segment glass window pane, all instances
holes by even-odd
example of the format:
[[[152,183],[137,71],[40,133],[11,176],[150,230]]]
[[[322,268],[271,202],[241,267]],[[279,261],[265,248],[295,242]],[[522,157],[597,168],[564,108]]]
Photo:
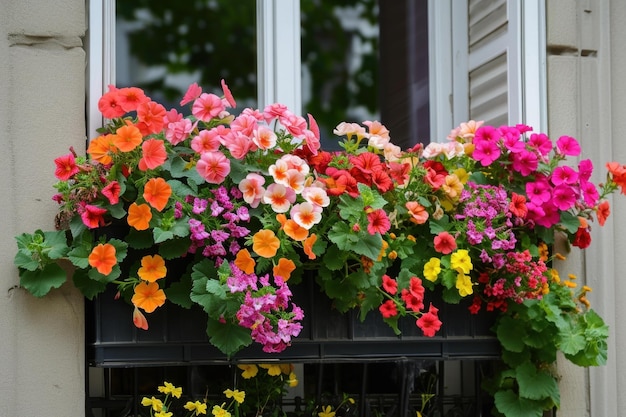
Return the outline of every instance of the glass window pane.
[[[116,5],[116,83],[118,87],[137,86],[144,88],[153,99],[172,106],[178,103],[190,83],[197,82],[207,91],[220,90],[220,80],[225,79],[239,103],[243,105],[256,105],[257,88],[256,43],[256,0],[243,0],[234,2],[229,0],[206,0],[165,2],[146,0],[118,1]]]

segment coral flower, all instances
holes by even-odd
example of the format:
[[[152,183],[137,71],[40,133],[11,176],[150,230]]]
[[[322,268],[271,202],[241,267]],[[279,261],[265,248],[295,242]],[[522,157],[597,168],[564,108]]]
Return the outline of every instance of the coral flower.
[[[181,101],[180,100],[180,105],[183,106],[197,99],[202,93],[202,88],[196,83],[192,83],[188,88]]]
[[[152,219],[152,215],[150,207],[146,204],[139,205],[134,202],[129,206],[127,221],[129,225],[133,227],[137,230],[144,230],[148,229],[150,220]]]
[[[157,308],[165,304],[166,296],[163,290],[159,288],[158,282],[147,282],[143,281],[134,287],[134,294],[131,300],[135,306],[142,309],[147,313],[152,313]]]
[[[135,305],[133,312],[133,322],[136,327],[144,330],[148,330],[149,326],[146,318],[136,306]]]
[[[87,152],[92,160],[104,165],[109,165],[112,161],[111,153],[114,153],[117,149],[113,144],[113,135],[109,134],[100,136],[90,141],[89,146]]]
[[[139,169],[143,171],[150,169],[154,169],[162,165],[167,158],[167,155],[163,141],[156,139],[148,139],[142,143],[142,157],[138,165]]]
[[[221,85],[225,99],[232,108],[236,108],[236,102],[229,88],[224,79],[221,80]]]
[[[373,235],[377,233],[384,234],[390,229],[391,225],[386,213],[382,209],[374,210],[367,214],[368,224],[367,229],[369,234]]]
[[[251,274],[254,272],[255,264],[256,264],[254,260],[247,249],[242,249],[237,253],[236,258],[234,262],[237,267],[242,271],[247,274]]]
[[[137,109],[137,117],[139,121],[137,125],[143,136],[147,136],[161,131],[165,123],[165,117],[167,112],[164,106],[153,101],[147,101],[139,105]]]
[[[296,269],[296,265],[292,260],[284,258],[280,258],[278,264],[273,267],[273,273],[274,277],[281,277],[284,281],[288,281],[290,277],[292,272]]]
[[[113,143],[120,151],[125,152],[129,152],[133,150],[141,144],[143,137],[140,131],[136,126],[132,125],[126,125],[117,129],[116,133],[113,137]]]
[[[141,279],[146,281],[153,282],[166,276],[167,270],[164,259],[159,255],[149,256],[151,255],[145,255],[141,260],[141,266],[138,270],[138,274]]]
[[[440,232],[434,239],[434,247],[436,251],[445,255],[452,253],[457,247],[455,239],[450,233],[446,232]]]
[[[126,112],[122,107],[120,98],[117,89],[105,93],[99,100],[98,103],[98,109],[106,119],[111,119],[123,116]]]
[[[275,256],[280,246],[280,242],[272,230],[263,229],[256,233],[253,237],[253,251],[258,255],[266,258],[270,258]]]
[[[137,87],[126,87],[117,90],[117,98],[119,103],[125,112],[135,111],[141,103],[144,103],[151,100],[145,95],[143,90]]]
[[[117,263],[116,254],[116,250],[114,246],[109,243],[99,244],[93,248],[88,258],[89,265],[97,269],[98,272],[103,275],[109,275],[114,267]]]
[[[273,130],[265,126],[259,126],[257,130],[254,132],[252,140],[255,145],[260,149],[264,150],[271,149],[276,146],[277,136]]]
[[[282,227],[285,233],[292,239],[296,241],[302,241],[307,239],[309,233],[308,229],[299,225],[296,221],[290,219],[286,220]]]
[[[396,303],[392,300],[386,300],[379,308],[379,310],[383,318],[388,318],[392,317],[397,316],[398,313]]]
[[[392,279],[389,275],[385,274],[382,277],[382,285],[385,291],[390,294],[394,295],[397,293],[398,285],[396,280]]]
[[[101,192],[109,201],[109,203],[113,205],[118,203],[121,190],[120,184],[116,181],[112,181],[103,188]]]
[[[206,152],[201,155],[201,159],[196,163],[196,168],[200,175],[210,184],[221,184],[230,172],[230,162],[222,152]]]
[[[304,252],[308,257],[311,261],[312,260],[316,259],[316,255],[313,251],[313,247],[315,243],[317,240],[317,236],[316,234],[312,234],[312,235],[306,238],[303,244],[303,248]]]
[[[71,153],[57,158],[54,161],[56,166],[55,175],[59,180],[67,181],[74,175],[79,172],[79,169],[75,162],[75,156]]]
[[[162,211],[167,204],[172,193],[170,186],[163,178],[160,177],[156,178],[152,178],[145,184],[143,197],[150,205],[158,211]]]
[[[414,201],[408,201],[405,205],[411,217],[408,219],[412,222],[416,224],[424,224],[428,219],[429,215],[425,208],[420,204]]]
[[[509,206],[509,210],[516,216],[521,218],[525,218],[528,212],[528,209],[526,205],[526,200],[525,196],[514,193],[512,193],[511,202]]]
[[[610,205],[608,201],[604,200],[598,205],[597,214],[598,221],[601,226],[604,226],[605,223],[610,214]]]

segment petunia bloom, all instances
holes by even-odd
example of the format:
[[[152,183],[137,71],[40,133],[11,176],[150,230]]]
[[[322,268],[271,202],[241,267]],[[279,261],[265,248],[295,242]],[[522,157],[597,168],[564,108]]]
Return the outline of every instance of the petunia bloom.
[[[150,220],[152,219],[152,214],[150,208],[147,204],[143,204],[139,205],[134,202],[129,206],[127,221],[129,225],[133,227],[137,230],[144,230],[148,229]]]
[[[69,152],[69,154],[56,158],[54,162],[56,166],[55,175],[59,180],[66,181],[70,179],[74,175],[79,172],[79,169],[75,162],[75,158],[73,154]]]
[[[284,281],[288,281],[291,276],[291,273],[296,269],[296,265],[292,260],[284,258],[280,258],[278,264],[273,267],[273,273],[274,277],[281,277]]]
[[[253,237],[253,251],[258,255],[266,258],[270,258],[275,256],[280,246],[280,242],[273,231],[264,229],[257,232]]]
[[[142,157],[138,165],[139,169],[143,171],[150,169],[154,169],[162,165],[167,158],[167,155],[163,141],[156,139],[148,139],[142,143]]]
[[[446,255],[452,253],[457,247],[456,241],[454,237],[449,233],[444,231],[440,233],[434,237],[434,247],[436,251],[442,254]]]
[[[237,254],[234,262],[237,267],[242,271],[247,274],[251,274],[254,272],[255,264],[254,260],[247,249],[241,249]]]
[[[88,258],[89,265],[96,269],[101,275],[109,275],[112,271],[113,267],[117,264],[116,253],[115,247],[109,243],[95,245]]]
[[[135,306],[142,309],[147,313],[151,313],[165,303],[166,297],[164,291],[160,289],[158,283],[154,282],[147,282],[143,281],[134,287],[134,294],[131,300]]]
[[[104,225],[104,216],[107,212],[107,210],[103,208],[99,207],[93,205],[85,204],[81,213],[81,219],[88,228],[93,229],[98,227]]]
[[[117,129],[115,134],[113,137],[113,143],[120,151],[125,152],[129,152],[133,150],[141,144],[143,136],[140,131],[136,126],[132,125],[126,125]]]

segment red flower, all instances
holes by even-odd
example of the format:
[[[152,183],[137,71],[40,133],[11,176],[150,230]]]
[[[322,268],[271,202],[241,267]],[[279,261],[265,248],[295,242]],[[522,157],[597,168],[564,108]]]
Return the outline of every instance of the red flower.
[[[66,181],[70,179],[74,175],[79,172],[79,169],[75,162],[75,156],[72,153],[56,158],[54,162],[56,166],[55,175],[59,180]]]
[[[381,209],[377,209],[367,214],[368,222],[367,230],[370,235],[373,235],[377,233],[384,234],[390,229],[391,225],[389,220],[385,212]]]
[[[396,305],[394,301],[392,300],[387,300],[386,302],[382,304],[379,308],[379,310],[384,318],[388,318],[396,316],[398,314]]]
[[[411,311],[417,312],[421,311],[424,307],[423,301],[423,297],[418,297],[417,295],[406,289],[402,289],[401,294],[402,299],[405,303],[408,309],[413,310]]]
[[[398,286],[397,282],[388,275],[384,274],[382,278],[382,285],[385,291],[392,295],[396,295]]]
[[[429,337],[433,337],[440,328],[442,324],[437,315],[438,309],[431,304],[428,312],[423,314],[416,322],[416,324],[423,332],[425,336]]]
[[[572,243],[573,246],[576,246],[582,249],[586,248],[590,245],[591,241],[591,237],[587,229],[583,228],[579,228]]]
[[[450,233],[446,232],[440,232],[434,239],[434,247],[436,251],[445,255],[452,253],[457,247],[455,239]]]

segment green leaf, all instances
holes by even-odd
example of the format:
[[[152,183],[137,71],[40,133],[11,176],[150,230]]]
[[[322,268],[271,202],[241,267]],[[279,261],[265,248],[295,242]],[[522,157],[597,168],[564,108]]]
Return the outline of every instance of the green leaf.
[[[49,293],[52,288],[58,288],[67,280],[67,273],[58,264],[54,263],[52,264],[47,264],[43,269],[39,269],[32,271],[20,269],[20,285],[29,291],[33,295],[37,297],[41,297]]]
[[[572,213],[568,211],[562,211],[560,218],[560,222],[569,232],[573,234],[577,232],[577,231],[580,226],[580,221],[578,217]]]
[[[555,377],[545,372],[538,370],[534,364],[530,363],[525,363],[516,368],[517,381],[519,386],[519,393],[521,397],[533,400],[539,400],[550,399],[554,404],[558,405],[560,401],[560,396],[558,386]]]
[[[444,288],[442,295],[442,297],[443,301],[449,304],[458,304],[462,298],[456,288]]]
[[[83,245],[77,246],[71,250],[68,254],[68,258],[72,263],[74,265],[78,268],[82,269],[86,269],[89,267],[89,263],[88,258],[90,254],[92,249],[90,244],[86,244],[88,245]]]
[[[449,221],[449,217],[445,214],[441,219],[437,220],[431,219],[429,219],[429,225],[431,234],[436,235],[442,232],[447,231],[450,229]]]
[[[191,241],[188,239],[172,239],[159,244],[159,253],[164,259],[169,260],[179,258],[186,254],[189,248]],[[189,256],[190,258],[194,255],[190,254],[186,256]]]
[[[518,397],[513,391],[509,390],[497,392],[494,396],[495,403],[497,410],[507,417],[543,417],[543,407],[540,402]]]
[[[58,259],[63,257],[67,254],[68,250],[67,242],[66,238],[65,231],[55,231],[53,232],[44,232],[45,244],[49,249],[47,254],[50,259]]]
[[[521,352],[525,349],[525,344],[524,340],[526,336],[526,331],[521,320],[516,320],[509,316],[502,316],[497,326],[497,337],[504,348],[513,352]]]
[[[322,259],[323,259],[323,265],[330,270],[335,271],[342,269],[345,265],[346,261],[345,256],[335,245],[328,246],[328,248]]]
[[[80,269],[75,271],[73,278],[74,285],[83,293],[86,298],[91,300],[98,294],[102,292],[106,289],[106,283],[90,279],[86,270]]]
[[[458,274],[456,271],[449,269],[445,269],[447,270],[443,270],[440,274],[442,284],[448,289],[451,289],[456,287],[456,283]]]
[[[88,277],[93,280],[104,283],[109,283],[115,280],[120,277],[121,273],[120,267],[118,262],[112,269],[111,273],[107,275],[103,275],[94,268],[89,269],[88,273]]]
[[[154,243],[156,244],[161,243],[165,241],[170,240],[174,238],[174,234],[172,231],[166,230],[160,229],[162,228],[155,227],[153,230]]]
[[[559,333],[559,337],[560,341],[559,346],[560,350],[565,354],[572,355],[576,354],[585,348],[586,344],[586,340],[582,333],[575,332],[570,326],[567,330],[563,330]]]
[[[182,277],[180,281],[172,283],[165,291],[167,298],[167,300],[182,307],[186,308],[190,308],[193,304],[190,295],[192,287],[192,280],[190,275],[187,274]]]
[[[129,233],[128,232],[127,241],[130,248],[137,249],[146,249],[152,247],[154,244],[153,235],[151,230],[138,231],[132,227]]]
[[[373,235],[366,232],[359,232],[359,238],[354,246],[352,246],[352,250],[357,254],[365,256],[371,259],[377,259],[379,255],[382,248],[382,239],[381,235],[377,233]]]
[[[253,342],[249,330],[241,326],[226,322],[225,323],[209,318],[207,324],[207,334],[212,344],[229,357],[230,357],[244,347],[248,346]]]
[[[39,267],[39,262],[34,259],[30,251],[23,249],[19,249],[14,258],[14,265],[21,269],[31,271],[36,271]]]
[[[214,295],[223,300],[226,300],[227,296],[227,289],[228,287],[224,284],[223,286],[217,279],[209,279],[206,284],[206,288],[207,292]]]

